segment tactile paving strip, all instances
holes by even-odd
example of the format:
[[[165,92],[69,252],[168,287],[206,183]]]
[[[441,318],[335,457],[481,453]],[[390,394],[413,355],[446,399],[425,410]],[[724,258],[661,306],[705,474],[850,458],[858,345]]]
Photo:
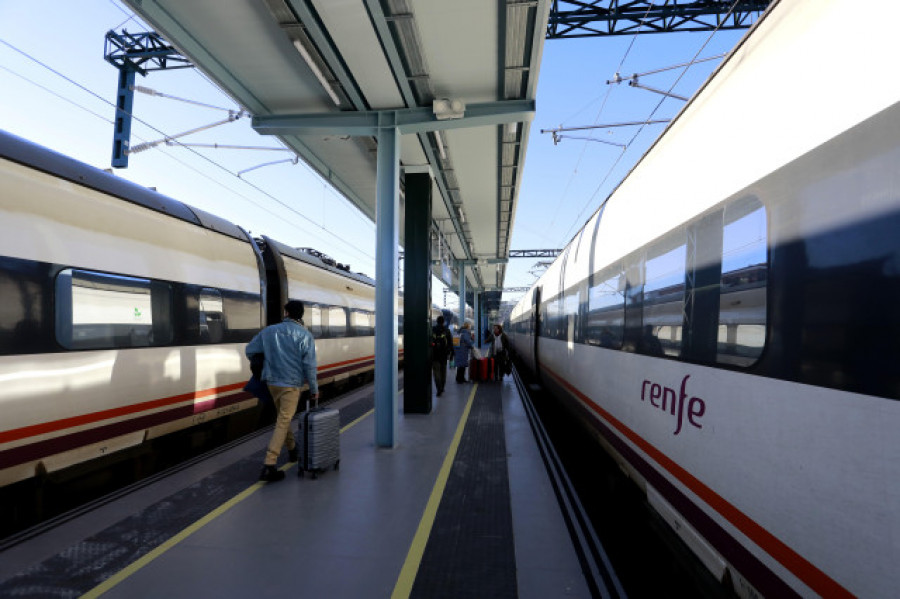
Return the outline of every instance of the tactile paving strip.
[[[517,598],[516,566],[505,438],[500,386],[483,385],[477,392],[458,450],[411,593],[413,599],[462,598]]]

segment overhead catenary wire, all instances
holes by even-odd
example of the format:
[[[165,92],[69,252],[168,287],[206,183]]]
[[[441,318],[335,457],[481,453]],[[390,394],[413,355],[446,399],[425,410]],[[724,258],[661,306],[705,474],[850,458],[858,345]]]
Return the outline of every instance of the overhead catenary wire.
[[[374,257],[360,250],[357,244],[344,239],[309,218],[270,193],[244,178],[238,178],[246,185],[273,201],[313,226],[334,238],[355,253],[374,262]],[[115,103],[110,101],[47,64],[10,43],[0,37],[0,44],[5,46],[97,99],[107,105],[115,107]],[[175,160],[184,166],[224,187],[239,197],[252,204],[279,218],[284,218],[267,207],[227,186],[203,173],[185,162],[170,155]],[[213,166],[237,178],[236,174],[224,166],[191,148],[184,147],[189,151]],[[136,116],[132,114],[132,118],[145,126],[161,135],[166,136],[165,132]],[[112,122],[83,107],[81,108],[108,122]],[[46,88],[31,81],[31,83],[42,89]],[[21,78],[28,80],[27,78],[17,74]]]
[[[153,148],[163,143],[170,145],[177,139],[183,137],[236,121],[243,117],[245,113],[241,112],[236,114],[233,113],[226,119],[202,126],[180,133],[168,136],[161,139],[136,145],[129,148],[124,152],[128,155],[136,154]]]
[[[681,72],[669,88],[670,93],[681,80],[689,68],[698,62],[698,57],[703,51],[718,31],[722,23],[726,22],[735,9],[740,0],[734,0],[724,18],[720,20],[716,27],[709,35],[690,61],[684,64]],[[574,228],[580,223],[585,211],[594,199],[609,177],[626,153],[627,150],[622,152],[610,168],[606,175],[591,195],[563,237],[563,245],[569,240]],[[650,122],[667,97],[662,97],[645,120]],[[630,147],[647,126],[642,124],[626,145]],[[621,64],[617,72],[621,71]]]
[[[160,97],[207,108],[233,113],[242,112],[247,112],[241,109],[235,109],[217,106],[210,104],[197,101],[172,95],[144,86],[136,85],[132,85],[131,89],[140,93],[156,97]]]
[[[614,78],[606,81],[607,85],[614,84],[619,84],[627,80],[629,86],[645,90],[684,101],[689,101],[688,97],[675,94],[670,91],[666,92],[639,82],[640,78],[664,72],[678,68],[688,66],[705,62],[724,57],[725,53],[697,60],[691,63],[684,63],[677,65],[657,69],[642,73],[636,73],[626,77],[622,77],[620,73],[616,72]]]
[[[556,209],[548,227],[550,231],[555,224],[560,208],[564,203],[588,147],[588,141],[585,141],[583,145],[574,169],[570,175],[565,188],[560,199],[556,204]],[[618,73],[621,69],[631,51],[649,13],[652,8],[652,4],[649,4],[641,20],[638,28],[632,36],[630,41],[616,70]],[[595,125],[598,122],[612,93],[612,87],[608,87],[594,120]],[[624,155],[624,150],[617,158],[613,166],[604,178],[604,182],[614,166],[621,160]]]
[[[211,177],[188,163],[178,159],[168,152],[160,151],[165,155],[178,162],[185,168],[190,170],[214,184],[222,187],[247,202],[259,208],[276,217],[281,218],[281,216],[249,197],[242,194],[233,188],[223,184],[221,180]],[[113,124],[114,120],[98,113],[44,86],[33,81],[27,77],[16,72],[0,64],[1,69],[58,98],[91,115],[108,124]],[[371,259],[371,256],[360,251],[355,246],[350,249],[365,258]],[[178,142],[166,145],[186,145]],[[301,214],[292,211],[299,216],[307,218]],[[280,148],[286,151],[292,151],[286,148]],[[322,183],[323,189],[327,187]],[[133,136],[140,139],[138,135]]]

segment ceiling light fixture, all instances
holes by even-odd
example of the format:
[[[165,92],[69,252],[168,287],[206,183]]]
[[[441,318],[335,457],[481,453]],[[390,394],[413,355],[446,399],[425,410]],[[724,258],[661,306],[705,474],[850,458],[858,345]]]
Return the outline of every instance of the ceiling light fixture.
[[[336,106],[340,106],[341,102],[332,85],[325,77],[301,41],[294,39],[292,43],[304,60],[310,69],[324,88]]]
[[[433,114],[437,120],[458,119],[464,117],[466,105],[463,101],[456,99],[450,99],[442,98],[433,100]]]
[[[441,133],[438,129],[433,132],[436,141],[440,157],[443,160],[447,160],[446,152],[445,149]]]

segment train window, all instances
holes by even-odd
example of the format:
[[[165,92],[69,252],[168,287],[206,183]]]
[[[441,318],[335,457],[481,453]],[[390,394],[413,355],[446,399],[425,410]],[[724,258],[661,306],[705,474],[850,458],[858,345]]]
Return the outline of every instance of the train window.
[[[51,264],[6,257],[0,257],[0,296],[3,300],[0,304],[0,354],[22,354],[59,350],[53,339],[53,315],[50,311],[52,292]]]
[[[686,243],[675,244],[675,241],[684,241],[684,235],[678,235],[653,246],[648,252],[645,268],[645,280],[643,298],[643,329],[639,347],[639,351],[653,355],[679,356],[681,351],[681,331],[683,322],[686,258]]]
[[[171,309],[171,286],[166,283],[147,279],[70,269],[65,269],[58,276],[56,282],[56,333],[58,342],[68,349],[95,349],[141,347],[169,344],[172,338]]]
[[[767,265],[767,232],[765,208],[755,198],[745,198],[726,207],[724,219],[722,269],[717,347],[717,359],[719,363],[741,366],[750,366],[759,358],[765,344]]]
[[[222,294],[224,313],[224,342],[249,342],[261,327],[261,296],[258,294],[224,290]]]
[[[350,321],[353,335],[358,336],[370,336],[374,335],[374,324],[373,319],[370,321],[370,313],[358,310],[352,310],[350,313]]]
[[[589,290],[589,299],[587,321],[585,335],[586,343],[619,350],[623,344],[625,320],[625,278],[620,265],[596,274],[594,278],[594,284]]]
[[[320,338],[323,334],[322,317],[322,309],[320,306],[306,303],[303,321],[312,335],[316,338]]]
[[[201,288],[199,296],[199,302],[198,313],[200,337],[202,343],[222,343],[225,333],[224,310],[222,296],[220,290],[209,288]]]
[[[563,329],[562,324],[562,313],[560,309],[560,299],[557,297],[546,302],[543,310],[544,318],[542,332],[545,337],[553,339],[563,339],[562,333]]]
[[[347,320],[344,308],[338,307],[328,307],[328,331],[330,337],[343,337],[347,336]]]

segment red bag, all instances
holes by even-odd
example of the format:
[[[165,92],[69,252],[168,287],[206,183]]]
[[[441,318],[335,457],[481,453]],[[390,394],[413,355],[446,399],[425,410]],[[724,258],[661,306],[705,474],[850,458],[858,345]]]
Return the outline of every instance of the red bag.
[[[491,381],[493,377],[493,358],[483,358],[479,360],[478,368],[479,366],[479,374],[480,380],[485,381]]]
[[[481,380],[479,377],[479,368],[478,366],[479,360],[472,358],[469,363],[469,379],[474,382]]]

